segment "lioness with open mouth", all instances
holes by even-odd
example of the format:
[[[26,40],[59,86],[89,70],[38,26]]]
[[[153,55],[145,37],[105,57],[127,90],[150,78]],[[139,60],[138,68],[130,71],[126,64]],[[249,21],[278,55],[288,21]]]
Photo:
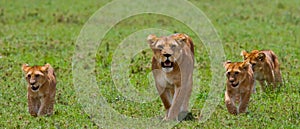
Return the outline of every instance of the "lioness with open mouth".
[[[154,53],[152,60],[152,70],[155,80],[156,87],[164,106],[166,110],[166,114],[164,120],[177,120],[181,121],[186,115],[188,111],[189,99],[191,95],[192,89],[193,80],[194,58],[194,46],[192,41],[190,37],[185,34],[179,34],[181,33],[168,36],[157,37],[154,35],[149,35],[147,39],[150,46]]]

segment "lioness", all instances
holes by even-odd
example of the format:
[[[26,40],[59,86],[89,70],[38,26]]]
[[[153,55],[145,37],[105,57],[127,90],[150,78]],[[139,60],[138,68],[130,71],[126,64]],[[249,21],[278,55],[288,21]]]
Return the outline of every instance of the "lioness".
[[[229,61],[224,63],[224,66],[226,70],[226,75],[227,79],[226,84],[225,99],[225,103],[229,113],[237,115],[237,114],[246,112],[247,108],[254,85],[254,77],[253,72],[251,68],[251,64],[247,62],[229,62]],[[238,108],[236,106],[236,101],[240,102],[239,103]]]
[[[27,64],[23,64],[22,67],[23,72],[24,70],[26,80],[28,84],[27,87],[28,108],[29,112],[32,116],[52,115],[54,107],[55,100],[56,86],[56,77],[54,73],[54,70],[49,63],[48,65],[48,63],[43,66],[32,66],[32,67]]]
[[[245,51],[242,51],[241,54],[244,58],[244,61],[250,62],[252,64],[252,68],[254,72],[255,79],[259,81],[262,87],[262,91],[265,91],[266,87],[265,80],[269,86],[271,86],[272,89],[276,88],[278,84],[280,84],[282,81],[281,75],[280,68],[277,57],[272,50],[263,50],[261,51],[257,50],[253,50],[253,51],[249,53]]]
[[[166,110],[166,114],[164,120],[177,120],[181,121],[188,111],[189,99],[191,95],[192,89],[193,80],[194,58],[194,46],[192,41],[190,37],[185,34],[178,33],[168,36],[157,37],[154,35],[149,35],[147,39],[150,46],[154,53],[152,60],[152,70],[155,80],[156,87],[164,106]],[[182,113],[186,113],[183,116]]]

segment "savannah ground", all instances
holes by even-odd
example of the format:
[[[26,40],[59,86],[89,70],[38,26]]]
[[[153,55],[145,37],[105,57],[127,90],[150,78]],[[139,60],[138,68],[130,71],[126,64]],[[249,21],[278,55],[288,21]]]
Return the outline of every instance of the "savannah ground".
[[[90,115],[85,113],[80,103],[78,103],[72,76],[72,57],[74,53],[76,40],[84,24],[93,13],[110,1],[96,1],[64,0],[45,1],[31,0],[17,1],[1,0],[0,5],[0,82],[1,86],[0,95],[0,128],[97,128]],[[223,92],[219,96],[220,102],[208,121],[201,123],[194,121],[185,121],[178,124],[173,128],[295,128],[299,128],[300,123],[300,66],[299,62],[300,56],[300,7],[300,1],[296,0],[280,1],[238,1],[204,0],[198,1],[189,1],[202,10],[209,18],[220,36],[225,53],[226,59],[233,61],[241,61],[240,51],[244,50],[261,49],[271,49],[276,53],[281,64],[281,70],[284,81],[284,86],[274,92],[266,93],[259,92],[260,87],[257,82],[258,93],[252,95],[249,107],[248,113],[235,116],[229,114],[225,106]],[[132,103],[119,93],[110,78],[110,68],[112,55],[117,46],[125,37],[138,30],[151,27],[165,29],[172,32],[181,32],[189,34],[195,41],[195,58],[197,62],[195,69],[199,69],[200,89],[195,90],[196,101],[191,108],[193,115],[198,116],[210,90],[209,85],[211,80],[210,61],[207,50],[193,32],[183,24],[171,18],[160,15],[146,14],[128,18],[113,27],[105,37],[98,49],[96,60],[95,72],[101,93],[116,111],[129,117],[139,118],[160,117],[159,111],[163,110],[160,98],[148,103]],[[55,68],[58,82],[55,110],[55,115],[48,117],[31,117],[27,111],[26,84],[20,67],[24,62],[33,65],[42,65],[47,62]],[[131,61],[132,65],[129,70],[132,74],[131,83],[135,85],[137,90],[148,89],[144,85],[148,81],[146,75],[150,72],[151,52],[150,48],[137,55]]]

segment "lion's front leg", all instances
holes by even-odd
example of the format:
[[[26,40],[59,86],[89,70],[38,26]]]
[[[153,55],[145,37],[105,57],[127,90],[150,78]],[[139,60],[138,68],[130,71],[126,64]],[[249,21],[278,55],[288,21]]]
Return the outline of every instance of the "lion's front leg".
[[[182,105],[182,103],[184,99],[184,95],[182,87],[176,87],[175,90],[174,97],[172,101],[172,104],[169,110],[167,120],[178,120],[178,116],[180,111],[180,109]]]
[[[248,105],[250,98],[251,95],[250,90],[249,92],[243,93],[241,95],[241,101],[239,105],[239,113],[245,113],[247,110]]]
[[[49,96],[43,96],[41,99],[41,106],[40,107],[37,115],[40,116],[46,115],[47,113],[47,109],[49,105],[51,100]]]
[[[188,112],[188,108],[190,96],[191,96],[192,88],[193,81],[192,78],[193,69],[190,69],[190,67],[186,69],[181,68],[182,71],[186,71],[185,72],[181,72],[181,77],[180,81],[174,83],[175,88],[175,92],[174,95],[168,116],[168,119],[173,120],[182,120],[185,118],[177,118],[179,117],[179,113],[184,113],[184,115],[180,115],[180,117],[184,117],[186,116],[185,112]]]
[[[266,85],[264,80],[260,80],[259,82],[261,86],[261,89],[264,93],[266,89]]]
[[[167,120],[170,107],[171,107],[173,94],[174,94],[174,88],[170,89],[171,88],[166,88],[167,86],[167,82],[161,78],[165,78],[162,76],[162,72],[159,70],[154,70],[152,71],[155,79],[155,85],[159,95],[161,99],[166,110],[166,114],[164,118],[164,120]]]
[[[270,75],[266,78],[266,79],[268,86],[268,87],[270,90],[274,90],[277,86],[277,84],[274,72],[272,69],[270,74],[269,72]]]
[[[173,120],[179,120],[178,117],[180,112],[185,111],[183,112],[187,112],[188,108],[188,104],[192,89],[192,80],[188,79],[182,79],[187,81],[182,81],[176,84],[175,85],[175,91],[174,96],[172,102],[172,104],[169,111],[168,118],[168,119]]]
[[[235,97],[237,96],[234,96],[230,95],[226,90],[225,93],[225,102],[228,112],[232,114],[237,115],[238,113],[237,109],[235,105]]]
[[[251,92],[254,93],[256,93],[256,81],[254,81],[254,84]]]
[[[160,97],[166,110],[166,114],[164,119],[166,120],[168,117],[169,110],[171,106],[172,98],[172,96],[171,89],[165,89],[160,95]]]
[[[189,102],[192,91],[192,84],[189,85],[191,86],[187,86],[191,88],[186,88],[186,89],[185,93],[186,91],[186,96],[184,98],[183,103],[181,107],[182,110],[180,111],[188,112]]]
[[[180,121],[183,120],[187,119],[191,119],[192,115],[191,112],[189,116],[189,112],[188,110],[189,104],[189,102],[192,91],[192,83],[189,84],[191,85],[187,86],[189,87],[185,89],[186,94],[185,94],[182,104],[180,108],[180,110],[178,118]]]
[[[30,96],[30,95],[27,96],[28,102],[28,110],[31,116],[37,116],[39,105],[40,107],[39,103],[39,100],[35,98]]]
[[[55,100],[55,96],[53,96],[50,98],[50,102],[47,108],[46,114],[48,115],[52,115],[53,113]]]

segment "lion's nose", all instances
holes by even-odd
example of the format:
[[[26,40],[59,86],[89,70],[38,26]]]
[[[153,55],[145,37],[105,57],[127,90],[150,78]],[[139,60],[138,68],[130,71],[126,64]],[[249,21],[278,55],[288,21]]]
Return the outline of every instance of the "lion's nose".
[[[235,81],[233,80],[235,79],[231,78],[228,80],[232,83]]]
[[[171,56],[171,54],[163,54],[166,58],[167,56],[167,58]]]
[[[30,82],[30,85],[34,85],[36,82],[37,81],[30,80],[29,84]]]

